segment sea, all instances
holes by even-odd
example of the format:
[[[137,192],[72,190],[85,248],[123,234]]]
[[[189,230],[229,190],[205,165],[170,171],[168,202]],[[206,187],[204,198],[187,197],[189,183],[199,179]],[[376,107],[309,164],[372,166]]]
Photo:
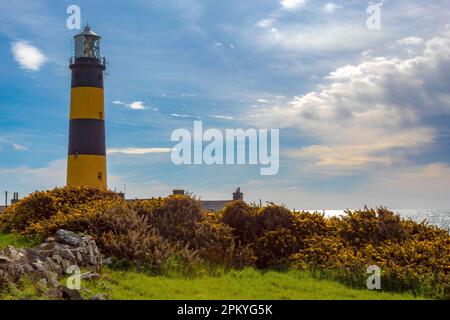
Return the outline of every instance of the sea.
[[[402,217],[406,219],[410,219],[414,221],[419,222],[425,221],[430,224],[446,229],[450,231],[450,209],[389,209],[392,211],[398,213]],[[337,216],[344,215],[346,210],[305,210],[311,212],[324,212],[326,216]]]

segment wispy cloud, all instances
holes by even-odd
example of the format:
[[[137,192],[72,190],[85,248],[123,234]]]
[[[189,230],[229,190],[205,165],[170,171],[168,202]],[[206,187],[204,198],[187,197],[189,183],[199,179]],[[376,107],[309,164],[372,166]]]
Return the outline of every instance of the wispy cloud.
[[[20,144],[14,142],[8,139],[7,139],[0,137],[0,145],[2,144],[6,144],[11,146],[15,151],[24,151],[28,150],[28,148]]]
[[[218,119],[229,120],[234,120],[235,118],[231,116],[219,115],[211,115],[210,117]]]
[[[17,151],[26,151],[28,148],[24,146],[14,143],[12,143],[13,148]]]
[[[22,69],[33,71],[38,71],[49,59],[37,48],[25,41],[20,41],[12,43],[11,48],[15,61],[20,65]]]
[[[332,2],[328,2],[323,8],[323,10],[327,13],[333,13],[338,10],[343,8],[343,6]]]
[[[127,108],[127,109],[136,110],[143,110],[150,109],[156,111],[158,111],[158,108],[154,107],[147,106],[141,101],[135,101],[130,103],[126,103],[119,100],[115,100],[115,101],[111,102],[116,105],[121,105]]]
[[[298,9],[302,7],[306,4],[307,0],[281,0],[280,3],[283,9],[290,10],[294,10]]]
[[[181,118],[191,118],[200,119],[200,117],[198,116],[193,115],[181,114],[180,114],[173,113],[169,115],[174,117]]]
[[[107,150],[108,155],[109,154],[116,154],[137,155],[154,154],[157,153],[168,153],[172,151],[172,148],[112,148]]]
[[[414,45],[414,46],[423,44],[423,39],[418,37],[408,37],[401,39],[397,41],[398,44],[405,45]]]

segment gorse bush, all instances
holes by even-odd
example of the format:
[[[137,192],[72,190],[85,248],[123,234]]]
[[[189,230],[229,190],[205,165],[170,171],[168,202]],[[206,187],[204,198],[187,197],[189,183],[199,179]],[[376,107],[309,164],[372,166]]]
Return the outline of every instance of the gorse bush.
[[[325,217],[322,213],[292,212],[283,206],[271,204],[264,207],[248,204],[242,201],[231,202],[219,213],[204,212],[199,201],[193,197],[177,195],[147,200],[124,201],[114,193],[83,188],[63,188],[44,192],[36,192],[7,209],[0,217],[1,227],[6,230],[45,238],[60,228],[91,234],[105,255],[113,258],[117,265],[138,267],[155,274],[179,273],[195,275],[218,266],[222,268],[239,268],[247,266],[262,268],[289,267],[312,270],[317,274],[338,280],[355,287],[365,288],[368,266],[376,265],[382,269],[382,290],[406,290],[436,298],[450,299],[450,236],[448,231],[437,227],[402,219],[396,214],[384,208],[349,211],[341,217]]]
[[[58,188],[48,191],[38,191],[31,194],[26,198],[11,206],[6,208],[2,215],[0,215],[0,223],[4,231],[20,233],[21,234],[36,234],[44,236],[54,232],[57,227],[64,227],[68,220],[71,220],[72,216],[76,217],[75,209],[79,208],[83,208],[78,212],[84,215],[91,205],[98,201],[103,201],[97,205],[104,207],[109,204],[114,205],[123,201],[116,193],[83,187],[68,187],[66,188]]]
[[[406,236],[405,230],[403,228],[400,216],[383,208],[377,210],[367,209],[350,212],[352,211],[347,211],[345,216],[342,217],[339,231],[342,238],[355,246],[361,246],[370,243],[375,243],[377,244],[385,240],[390,240],[403,241]]]
[[[236,240],[244,244],[255,243],[257,238],[259,237],[260,229],[258,218],[258,212],[257,208],[249,205],[243,201],[234,201],[227,205],[223,210],[221,218],[223,223],[224,223],[232,228],[232,232]]]
[[[195,251],[198,256],[212,265],[224,265],[228,267],[250,265],[254,259],[250,251],[245,249],[241,245],[237,245],[232,233],[232,229],[226,225],[202,211],[200,201],[192,197],[184,195],[172,195],[166,198],[158,198],[140,202],[139,200],[133,204],[139,214],[148,218],[148,223],[158,230],[159,234],[165,239],[178,243],[185,247]]]
[[[261,236],[267,232],[274,231],[282,228],[291,230],[293,229],[294,217],[291,211],[283,206],[272,204],[268,205],[268,206],[261,208],[257,218],[260,222],[261,229],[259,231],[259,235]]]
[[[104,254],[115,259],[116,264],[123,265],[133,264],[144,268],[152,273],[160,273],[169,260],[175,257],[183,260],[185,264],[189,263],[194,264],[199,261],[195,252],[184,247],[176,243],[173,243],[161,237],[157,229],[151,226],[148,222],[148,217],[139,214],[127,205],[123,205],[115,208],[110,208],[91,217],[88,221],[86,231],[93,236]]]

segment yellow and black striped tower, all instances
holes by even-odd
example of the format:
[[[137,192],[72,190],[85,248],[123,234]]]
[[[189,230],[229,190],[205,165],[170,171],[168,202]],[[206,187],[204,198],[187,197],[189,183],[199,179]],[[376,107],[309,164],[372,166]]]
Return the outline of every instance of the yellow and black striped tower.
[[[105,59],[100,57],[100,36],[93,32],[88,24],[82,32],[74,36],[75,44],[75,56],[70,65],[72,71],[71,90],[70,113],[69,145],[68,152],[67,186],[85,186],[103,189],[107,189],[106,155],[105,126],[103,76],[105,68]]]

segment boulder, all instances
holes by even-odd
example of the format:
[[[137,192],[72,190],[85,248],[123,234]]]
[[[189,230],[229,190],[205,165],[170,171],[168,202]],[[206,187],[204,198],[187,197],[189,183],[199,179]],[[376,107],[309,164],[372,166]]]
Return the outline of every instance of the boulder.
[[[73,247],[76,247],[80,245],[82,241],[82,235],[79,235],[73,232],[65,230],[58,230],[55,235],[55,241],[58,243],[65,244],[69,245]]]

